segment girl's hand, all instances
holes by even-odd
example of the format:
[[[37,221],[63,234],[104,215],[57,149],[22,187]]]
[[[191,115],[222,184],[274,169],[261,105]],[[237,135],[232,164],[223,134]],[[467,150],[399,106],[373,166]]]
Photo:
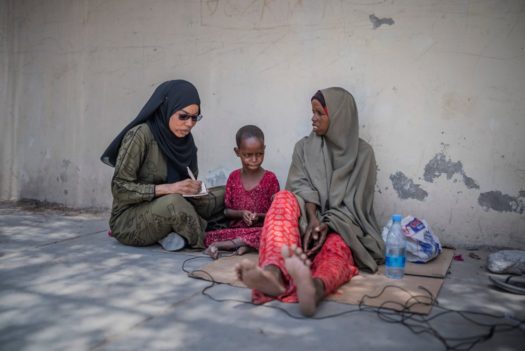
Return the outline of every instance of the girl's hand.
[[[257,214],[250,211],[244,210],[242,212],[242,216],[243,220],[248,226],[252,226],[253,222],[254,224],[257,217]]]

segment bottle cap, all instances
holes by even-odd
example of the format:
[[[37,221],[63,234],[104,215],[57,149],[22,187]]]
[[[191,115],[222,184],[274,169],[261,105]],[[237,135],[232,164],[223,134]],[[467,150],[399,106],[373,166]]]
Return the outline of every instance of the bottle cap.
[[[403,216],[399,214],[396,214],[392,215],[392,221],[395,222],[401,222],[402,217]]]

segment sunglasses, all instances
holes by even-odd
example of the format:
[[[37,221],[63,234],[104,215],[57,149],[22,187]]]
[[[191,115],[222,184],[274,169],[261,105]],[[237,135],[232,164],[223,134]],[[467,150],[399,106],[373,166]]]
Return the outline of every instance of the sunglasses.
[[[190,119],[194,122],[200,121],[203,117],[201,114],[197,115],[191,115],[185,111],[183,110],[182,109],[180,114],[179,112],[178,119],[182,121],[186,121]]]

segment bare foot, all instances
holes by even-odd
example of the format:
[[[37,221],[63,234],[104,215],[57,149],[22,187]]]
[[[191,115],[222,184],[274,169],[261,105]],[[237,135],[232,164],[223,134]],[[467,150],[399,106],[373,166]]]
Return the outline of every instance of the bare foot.
[[[302,250],[295,245],[289,247],[286,245],[282,247],[282,254],[285,259],[285,265],[288,272],[292,278],[297,288],[297,292],[299,303],[299,308],[302,314],[306,316],[311,316],[315,313],[317,306],[316,291],[316,287],[310,270],[311,262],[303,252]]]
[[[247,252],[247,249],[240,253],[239,252],[241,247],[245,246],[245,243],[239,238],[235,238],[237,239],[222,241],[218,241],[211,244],[203,253],[208,255],[215,260],[219,258],[221,250],[225,250],[229,251],[233,250],[237,254],[241,255]]]
[[[237,276],[237,278],[250,288],[255,289],[269,296],[279,296],[285,292],[285,288],[279,280],[275,273],[268,270],[263,270],[255,263],[244,258],[240,263],[236,265],[235,269]]]
[[[253,250],[248,246],[244,245],[242,246],[241,246],[236,250],[236,254],[240,256],[245,254]]]
[[[208,255],[215,260],[217,260],[219,257],[219,250],[215,244],[211,244],[207,249],[203,251],[203,253]]]

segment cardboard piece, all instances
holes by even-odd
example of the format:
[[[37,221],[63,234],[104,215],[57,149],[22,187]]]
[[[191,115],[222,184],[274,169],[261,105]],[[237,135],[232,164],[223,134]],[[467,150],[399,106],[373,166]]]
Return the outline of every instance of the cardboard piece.
[[[443,279],[405,275],[404,279],[398,280],[389,279],[381,273],[371,274],[362,273],[360,275],[353,277],[351,281],[343,285],[338,291],[327,298],[329,300],[347,304],[353,304],[358,305],[361,303],[367,306],[376,307],[381,307],[401,311],[406,308],[410,312],[421,314],[427,314],[431,311],[433,300],[437,298],[440,289],[443,283]]]
[[[453,259],[454,253],[455,251],[451,249],[443,249],[440,255],[433,260],[429,262],[422,264],[407,262],[405,270],[405,274],[408,275],[422,276],[431,277],[444,278],[446,275]],[[381,266],[382,270],[384,274],[384,266]]]
[[[439,257],[426,264],[407,264],[405,278],[398,280],[388,279],[384,274],[384,266],[380,267],[377,273],[373,274],[362,272],[357,276],[353,277],[351,281],[343,285],[338,291],[327,298],[329,300],[347,304],[358,304],[362,302],[365,306],[380,307],[401,311],[405,305],[410,312],[421,314],[430,314],[432,300],[437,298],[440,289],[453,257],[454,251],[445,249]],[[234,266],[242,260],[247,259],[257,263],[259,256],[255,253],[250,253],[243,256],[234,256],[224,257],[208,264],[201,268],[190,273],[190,277],[223,283],[238,287],[246,287],[242,282],[238,280],[234,271]]]

